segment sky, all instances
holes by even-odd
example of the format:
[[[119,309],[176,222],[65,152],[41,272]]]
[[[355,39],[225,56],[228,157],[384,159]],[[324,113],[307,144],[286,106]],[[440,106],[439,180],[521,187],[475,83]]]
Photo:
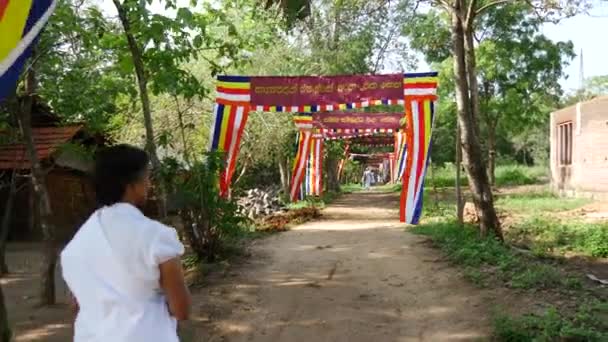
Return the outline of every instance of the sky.
[[[565,41],[569,40],[573,42],[575,52],[577,56],[565,70],[568,78],[561,81],[562,86],[566,91],[575,90],[579,87],[580,70],[580,53],[582,48],[583,54],[583,65],[584,77],[588,78],[592,76],[608,75],[608,30],[608,16],[603,17],[593,17],[585,15],[580,15],[564,20],[558,24],[545,24],[543,27],[543,33],[549,38],[555,41]],[[603,12],[608,15],[608,8]]]

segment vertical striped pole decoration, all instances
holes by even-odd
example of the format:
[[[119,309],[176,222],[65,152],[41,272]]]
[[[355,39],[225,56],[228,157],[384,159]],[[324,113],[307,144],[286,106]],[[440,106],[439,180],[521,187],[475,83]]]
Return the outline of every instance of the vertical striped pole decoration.
[[[310,152],[308,160],[308,166],[306,174],[306,196],[322,196],[322,176],[323,150],[324,146],[323,143],[324,139],[322,135],[318,134],[313,134],[312,139]]]
[[[390,183],[393,184],[395,183],[395,153],[389,155],[389,167]]]
[[[343,157],[340,161],[338,167],[338,180],[341,180],[344,167],[349,158],[350,150],[350,144],[346,144]]]
[[[403,179],[400,207],[400,221],[410,224],[418,224],[422,210],[424,181],[431,149],[431,135],[433,126],[434,102],[436,98],[437,78],[437,73],[426,73],[424,74],[404,74],[404,86],[405,110],[407,123],[406,134],[406,142],[407,150],[405,175]]]
[[[292,118],[297,128],[299,129],[296,155],[294,159],[292,174],[290,193],[290,200],[294,202],[298,201],[302,192],[301,186],[306,175],[308,158],[309,157],[312,140],[312,131],[313,125],[312,114],[308,113],[299,113]]]
[[[397,181],[401,181],[403,177],[406,165],[407,155],[407,147],[406,140],[407,142],[406,136],[407,136],[406,132],[396,132],[395,135],[395,162],[396,160],[395,167],[395,178]]]
[[[217,92],[216,103],[214,107],[214,112],[215,118],[211,135],[209,150],[223,152],[225,155],[225,168],[221,171],[219,180],[220,190],[220,195],[226,197],[229,193],[230,185],[235,169],[242,136],[248,117],[250,109],[250,81],[249,77],[234,76],[220,76],[217,80]]]

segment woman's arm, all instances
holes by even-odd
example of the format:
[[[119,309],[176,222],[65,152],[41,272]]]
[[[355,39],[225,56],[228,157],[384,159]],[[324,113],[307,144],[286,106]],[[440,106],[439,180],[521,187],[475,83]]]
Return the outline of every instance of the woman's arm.
[[[164,262],[159,265],[160,273],[160,284],[166,296],[170,313],[178,320],[186,320],[189,318],[191,303],[191,298],[190,293],[185,283],[182,266],[179,257],[177,257]]]

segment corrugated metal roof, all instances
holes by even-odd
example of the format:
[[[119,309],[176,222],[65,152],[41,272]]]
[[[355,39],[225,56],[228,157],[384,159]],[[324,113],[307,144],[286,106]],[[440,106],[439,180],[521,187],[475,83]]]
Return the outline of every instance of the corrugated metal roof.
[[[56,150],[59,146],[71,140],[81,129],[82,125],[71,125],[73,126],[32,128],[33,137],[38,157],[41,161],[49,158]],[[29,169],[31,166],[24,144],[19,143],[17,144],[6,144],[0,145],[0,169]]]

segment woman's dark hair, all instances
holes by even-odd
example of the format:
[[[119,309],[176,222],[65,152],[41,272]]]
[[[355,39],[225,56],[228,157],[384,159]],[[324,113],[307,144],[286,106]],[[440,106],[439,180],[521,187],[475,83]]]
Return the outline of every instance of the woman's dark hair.
[[[122,144],[106,148],[97,153],[95,167],[95,187],[97,202],[98,206],[108,206],[122,201],[127,186],[140,180],[149,165],[149,157],[147,153],[141,149],[131,146]]]

